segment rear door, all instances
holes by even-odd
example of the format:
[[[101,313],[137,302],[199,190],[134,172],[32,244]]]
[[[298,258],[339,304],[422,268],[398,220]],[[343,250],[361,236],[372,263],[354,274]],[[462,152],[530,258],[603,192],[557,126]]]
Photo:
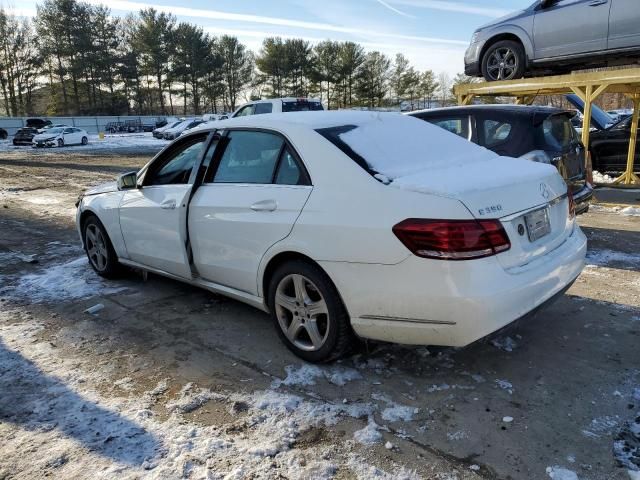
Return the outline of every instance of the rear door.
[[[610,0],[612,3],[609,24],[609,33],[608,48],[612,49],[636,47],[640,49],[640,6],[637,0]]]
[[[609,23],[609,12],[611,0],[555,0],[548,7],[537,10],[534,20],[534,59],[539,59],[580,54],[605,50],[607,46]]]
[[[265,253],[272,245],[288,236],[312,190],[311,183],[300,159],[283,137],[274,132],[251,130],[232,130],[220,141],[218,150],[203,184],[196,191],[190,204],[189,223],[189,233],[194,265],[200,276],[210,281],[257,295],[257,273],[260,261]]]
[[[126,191],[121,202],[119,211],[121,228],[129,258],[134,261],[185,278],[192,278],[186,247],[186,222],[189,199],[193,186],[192,172],[194,165],[199,164],[202,153],[208,134],[199,135],[189,136],[176,142],[159,156],[149,167],[144,176],[141,188]]]

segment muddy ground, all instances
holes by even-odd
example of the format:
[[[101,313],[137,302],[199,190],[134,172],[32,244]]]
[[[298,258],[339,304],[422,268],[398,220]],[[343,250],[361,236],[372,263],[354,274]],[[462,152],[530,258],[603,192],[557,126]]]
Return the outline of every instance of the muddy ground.
[[[154,153],[153,148],[118,151],[75,152],[70,148],[43,152],[28,149],[0,153],[0,478],[142,478],[257,478],[610,479],[638,478],[640,419],[640,219],[613,205],[598,206],[579,220],[590,241],[589,265],[573,287],[552,306],[492,339],[461,349],[441,349],[372,343],[360,345],[353,355],[329,367],[305,365],[281,345],[268,316],[240,303],[158,277],[131,272],[119,281],[98,281],[82,257],[73,222],[74,200],[85,187],[112,179],[116,173],[141,167]],[[98,303],[105,306],[96,316],[82,312]]]

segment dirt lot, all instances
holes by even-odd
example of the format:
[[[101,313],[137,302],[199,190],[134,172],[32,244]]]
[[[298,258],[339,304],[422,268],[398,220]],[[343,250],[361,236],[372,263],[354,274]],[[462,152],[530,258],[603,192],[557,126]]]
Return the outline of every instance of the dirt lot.
[[[640,456],[640,217],[610,206],[596,208],[579,220],[590,240],[589,264],[573,288],[554,305],[491,340],[462,349],[433,349],[371,343],[337,364],[320,367],[303,364],[281,345],[267,316],[242,304],[154,276],[146,280],[136,271],[119,281],[101,282],[90,270],[82,254],[73,223],[74,201],[82,189],[144,164],[153,155],[153,145],[143,149],[99,150],[6,150],[0,153],[0,478],[64,478],[274,478],[577,479],[638,479]],[[84,310],[99,303],[105,308],[93,316]]]

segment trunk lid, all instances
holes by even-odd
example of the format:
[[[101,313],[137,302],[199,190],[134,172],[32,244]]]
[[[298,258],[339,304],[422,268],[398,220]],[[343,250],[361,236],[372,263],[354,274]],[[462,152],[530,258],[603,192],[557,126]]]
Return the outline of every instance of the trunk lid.
[[[495,158],[465,165],[463,169],[450,168],[434,170],[396,179],[391,184],[398,188],[454,198],[462,202],[476,219],[499,219],[511,241],[511,249],[496,256],[504,268],[508,270],[520,268],[561,245],[574,229],[574,221],[569,215],[569,203],[566,184],[552,165],[504,157]]]

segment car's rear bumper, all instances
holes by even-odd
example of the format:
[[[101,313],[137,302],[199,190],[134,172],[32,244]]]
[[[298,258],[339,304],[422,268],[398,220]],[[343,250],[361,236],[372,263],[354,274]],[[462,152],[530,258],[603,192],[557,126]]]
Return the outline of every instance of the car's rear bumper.
[[[320,262],[334,281],[348,310],[354,330],[361,337],[404,344],[429,345],[465,346],[498,330],[536,309],[572,284],[583,269],[587,245],[586,238],[577,225],[574,232],[560,247],[512,273],[506,271],[495,257],[471,261],[453,262],[423,259],[413,256],[396,265],[353,264],[338,262]]]
[[[593,197],[593,188],[586,184],[581,190],[574,195],[574,200],[576,207],[576,214],[580,215],[581,214],[586,213],[589,209],[591,201]]]

